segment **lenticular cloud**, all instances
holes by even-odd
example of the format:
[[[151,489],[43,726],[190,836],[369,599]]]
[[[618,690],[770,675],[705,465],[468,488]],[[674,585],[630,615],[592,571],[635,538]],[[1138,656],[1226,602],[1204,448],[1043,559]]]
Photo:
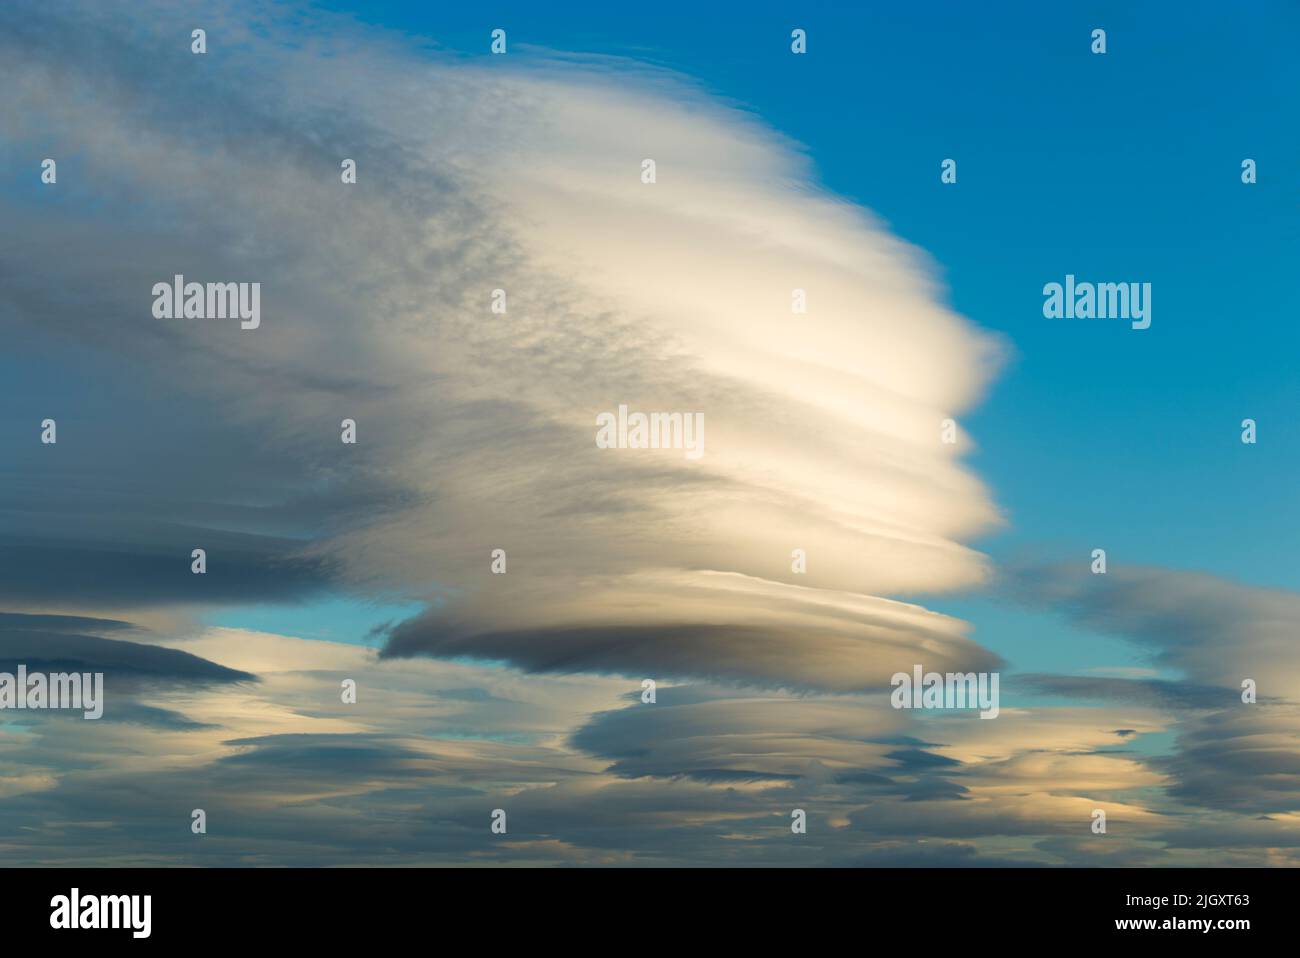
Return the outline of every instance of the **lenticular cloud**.
[[[997,364],[998,345],[944,305],[926,260],[863,210],[824,192],[797,147],[677,77],[620,64],[526,53],[473,61],[407,51],[383,35],[336,30],[328,18],[294,24],[295,45],[274,45],[254,9],[208,29],[222,69],[175,71],[183,85],[157,83],[158,63],[187,56],[188,25],[162,4],[146,30],[123,32],[88,5],[81,29],[60,31],[51,10],[8,15],[0,50],[17,78],[0,130],[10,144],[40,138],[70,157],[59,188],[76,203],[7,210],[33,243],[7,254],[4,314],[32,356],[70,340],[86,345],[85,382],[121,386],[114,417],[167,405],[164,455],[156,431],[120,430],[114,448],[69,449],[70,471],[52,474],[17,518],[19,533],[39,528],[79,496],[81,522],[50,546],[50,565],[110,542],[124,553],[115,589],[138,606],[196,601],[157,573],[156,557],[211,530],[237,535],[250,561],[293,571],[293,597],[324,589],[425,600],[426,612],[392,628],[384,654],[490,658],[538,671],[700,676],[770,685],[850,691],[875,686],[920,660],[935,670],[987,668],[997,660],[967,639],[963,623],[893,599],[971,587],[985,578],[984,560],[963,543],[999,519],[984,487],[957,459],[966,442],[941,443],[941,424],[975,403]],[[261,326],[151,316],[151,287],[181,273],[187,280],[261,283]],[[621,407],[704,417],[704,453],[596,446],[596,417]],[[89,491],[69,480],[78,455],[92,457],[101,484]],[[339,444],[342,419],[357,423],[357,445]],[[357,183],[340,182],[342,160],[356,161]],[[91,407],[83,420],[90,431],[111,424]],[[492,573],[494,549],[506,553],[507,573]],[[237,578],[222,599],[240,601]]]

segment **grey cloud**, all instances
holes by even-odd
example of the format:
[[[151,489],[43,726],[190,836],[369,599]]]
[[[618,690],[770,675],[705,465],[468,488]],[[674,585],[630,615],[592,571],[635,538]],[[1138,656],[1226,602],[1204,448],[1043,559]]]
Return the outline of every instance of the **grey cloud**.
[[[0,632],[15,631],[29,631],[59,633],[72,632],[98,636],[106,632],[133,631],[137,628],[131,622],[93,617],[50,614],[40,614],[0,612]]]
[[[132,723],[172,731],[192,731],[213,729],[219,727],[212,723],[196,721],[177,711],[127,700],[114,702],[110,712],[107,710],[104,717],[115,722]]]
[[[1046,691],[1152,704],[1178,716],[1175,753],[1150,760],[1151,766],[1171,775],[1170,797],[1187,804],[1246,813],[1300,811],[1300,710],[1294,705],[1300,681],[1300,656],[1295,655],[1296,635],[1300,633],[1300,595],[1286,590],[1251,587],[1207,574],[1146,567],[1113,567],[1106,575],[1092,575],[1076,564],[1018,568],[1008,579],[1014,593],[1034,605],[1057,610],[1085,628],[1126,637],[1146,649],[1159,664],[1183,671],[1189,678],[1179,681],[1033,676],[1028,681]],[[1257,685],[1257,704],[1242,703],[1242,682],[1250,678]]]
[[[680,590],[674,603],[661,602],[648,617],[660,620],[653,624],[622,621],[627,615],[615,606],[604,621],[598,602],[619,594],[617,584],[605,589],[599,581],[581,584],[576,595],[538,599],[503,582],[497,604],[541,611],[549,604],[585,621],[580,625],[531,624],[508,630],[485,631],[436,607],[391,628],[382,654],[386,658],[425,654],[441,657],[504,661],[530,672],[553,673],[594,672],[663,678],[701,678],[751,684],[757,687],[840,692],[888,691],[891,676],[923,660],[928,669],[992,672],[1003,660],[961,635],[961,623],[912,607],[864,598],[865,606],[817,602],[806,589],[783,595],[780,584],[719,575],[699,582],[680,580],[656,586],[651,579],[623,586],[627,593]],[[718,615],[715,607],[744,597],[744,609],[731,609],[731,622],[708,621]],[[784,609],[767,614],[784,597]],[[581,601],[584,592],[596,595],[595,601]],[[692,621],[692,611],[699,606],[701,619]]]
[[[64,631],[47,627],[39,629],[9,627],[0,628],[0,667],[11,671],[17,664],[24,664],[29,671],[59,671],[104,672],[107,679],[150,679],[189,682],[237,682],[255,680],[251,674],[222,666],[178,649]],[[29,617],[8,615],[8,622],[21,623]],[[33,618],[56,621],[62,617],[38,616]],[[83,623],[89,620],[74,617],[72,622]],[[114,628],[125,623],[109,623]]]
[[[897,748],[899,718],[879,700],[868,706],[854,701],[779,697],[741,697],[718,688],[666,688],[653,706],[639,703],[597,715],[572,737],[573,746],[611,762],[607,772],[624,777],[683,777],[706,783],[746,782],[799,783],[834,795],[836,785],[849,790],[836,799],[896,796],[905,801],[959,800],[968,789],[944,777],[947,772],[960,773],[962,762],[913,746]]]
[[[1204,686],[1224,686],[1239,689],[1244,678],[1260,681],[1260,694],[1289,697],[1300,684],[1300,657],[1295,655],[1295,636],[1300,629],[1300,595],[1287,590],[1252,587],[1204,573],[1114,564],[1107,574],[1091,575],[1086,562],[1045,566],[1025,566],[1009,571],[1006,582],[1012,594],[1037,607],[1058,611],[1083,628],[1128,638],[1148,650],[1159,665],[1183,670],[1197,687],[1193,695],[1204,695]]]
[[[880,690],[885,675],[845,671],[838,659],[787,658],[786,652],[799,642],[817,638],[785,628],[700,623],[660,626],[605,625],[580,628],[551,628],[465,635],[446,634],[439,629],[435,612],[422,619],[409,620],[393,629],[383,654],[390,657],[422,652],[445,657],[464,657],[507,661],[531,672],[556,673],[593,672],[748,681],[760,686],[848,691]],[[959,661],[965,669],[994,667],[1000,660],[982,650],[973,650],[968,658]],[[865,642],[860,644],[864,659],[872,647]],[[917,658],[915,653],[909,653],[898,660]],[[936,665],[946,664],[935,655]]]
[[[1183,803],[1244,813],[1300,812],[1300,708],[1293,706],[1246,705],[1239,703],[1233,707],[1189,718],[1180,725],[1175,754],[1155,761],[1156,765],[1175,778],[1169,794]]]
[[[289,601],[320,593],[335,579],[330,559],[298,554],[301,544],[270,537],[243,535],[201,528],[158,529],[149,542],[70,541],[0,538],[0,600],[101,608],[177,604],[216,604],[233,601]],[[193,574],[191,554],[196,547],[205,549],[207,573]]]
[[[1022,684],[1040,693],[1074,698],[1113,701],[1142,706],[1184,709],[1214,709],[1222,707],[1224,703],[1239,698],[1240,690],[1170,680],[1058,675],[1048,674],[1025,673],[1015,676],[1017,684]]]

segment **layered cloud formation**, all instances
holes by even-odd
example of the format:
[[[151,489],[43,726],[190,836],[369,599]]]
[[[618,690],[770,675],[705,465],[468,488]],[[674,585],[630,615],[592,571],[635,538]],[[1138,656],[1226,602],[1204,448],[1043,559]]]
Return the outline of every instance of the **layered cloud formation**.
[[[982,582],[984,562],[960,541],[997,520],[986,492],[940,440],[940,424],[976,399],[996,360],[996,345],[942,305],[924,260],[856,208],[818,191],[803,156],[741,112],[718,106],[679,79],[608,64],[531,60],[522,69],[416,59],[373,38],[339,49],[344,33],[324,28],[296,49],[261,39],[253,23],[213,23],[207,59],[190,54],[179,20],[162,9],[146,31],[36,16],[10,34],[21,81],[5,138],[67,157],[54,206],[32,198],[15,211],[31,243],[12,254],[9,317],[49,363],[82,348],[90,377],[115,379],[113,403],[68,402],[57,467],[26,452],[19,529],[41,528],[15,548],[11,598],[31,600],[53,581],[97,605],[296,597],[324,588],[394,592],[431,602],[428,614],[395,629],[387,653],[490,657],[536,669],[730,677],[780,685],[851,690],[880,684],[923,645],[934,666],[986,667],[996,660],[966,640],[962,624],[883,596],[941,592]],[[153,320],[145,293],[177,273],[194,280],[261,282],[264,323],[253,333],[216,320]],[[705,457],[595,447],[595,416],[619,407],[700,412],[708,423]],[[212,574],[197,581],[169,557],[191,541],[213,553]],[[490,549],[507,550],[509,576],[488,574]],[[356,449],[337,442],[342,418],[359,423]],[[356,187],[339,182],[342,157],[359,163]],[[810,556],[806,576],[791,575],[794,548]],[[656,160],[658,182],[641,182],[642,158]],[[489,311],[493,289],[506,291],[507,314]],[[807,291],[809,312],[792,312],[793,290]],[[52,283],[47,264],[56,249],[62,280]],[[69,487],[97,475],[96,493]]]

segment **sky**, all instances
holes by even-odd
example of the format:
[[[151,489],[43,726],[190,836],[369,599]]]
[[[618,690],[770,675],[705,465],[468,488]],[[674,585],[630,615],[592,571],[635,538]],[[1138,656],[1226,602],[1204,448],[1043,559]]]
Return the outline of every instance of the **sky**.
[[[15,4],[0,11],[0,47],[14,103],[1,119],[0,366],[0,672],[25,664],[105,672],[105,716],[0,712],[0,864],[851,865],[1295,865],[1300,857],[1300,581],[1297,577],[1296,289],[1300,68],[1286,46],[1300,16],[1293,4],[906,5],[890,11],[847,4],[465,6],[386,2],[301,4]],[[1000,674],[1001,714],[891,708],[891,675],[913,669]],[[261,324],[154,316],[152,286],[179,273],[197,281],[261,283]],[[595,416],[618,407],[703,414],[705,452],[598,448]],[[1071,274],[1081,281],[1150,283],[1151,324],[1044,317],[1043,286]],[[357,422],[356,444],[338,441],[344,417]]]

